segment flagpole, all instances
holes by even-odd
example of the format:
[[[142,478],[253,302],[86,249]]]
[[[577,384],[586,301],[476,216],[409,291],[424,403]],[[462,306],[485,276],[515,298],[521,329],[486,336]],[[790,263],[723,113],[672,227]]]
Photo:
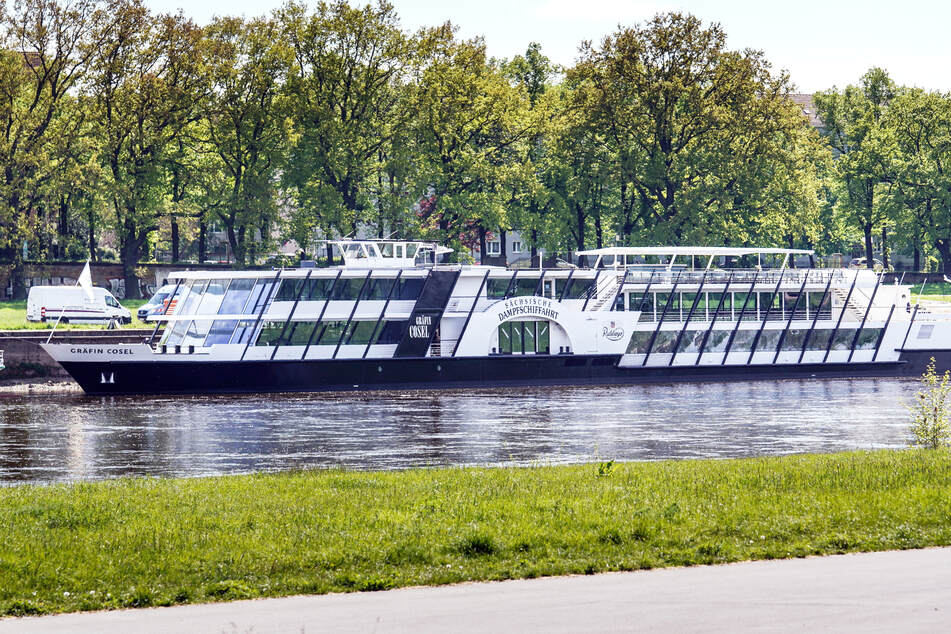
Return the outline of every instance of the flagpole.
[[[52,337],[62,318],[62,316],[65,311],[65,306],[60,308],[59,315],[49,336],[46,343],[50,343]],[[85,275],[89,274],[89,267],[90,261],[88,258],[87,261],[82,272],[76,282],[76,286],[83,286],[82,283]]]

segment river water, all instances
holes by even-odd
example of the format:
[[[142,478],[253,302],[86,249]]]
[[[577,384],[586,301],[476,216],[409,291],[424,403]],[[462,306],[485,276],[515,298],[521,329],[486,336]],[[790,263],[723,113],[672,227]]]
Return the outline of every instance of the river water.
[[[190,476],[329,467],[392,469],[433,465],[511,465],[579,463],[600,460],[640,460],[752,456],[906,446],[909,415],[905,406],[919,386],[916,381],[889,379],[826,379],[604,387],[575,387],[348,394],[98,398],[79,396],[0,397],[0,483],[77,481],[131,475]]]

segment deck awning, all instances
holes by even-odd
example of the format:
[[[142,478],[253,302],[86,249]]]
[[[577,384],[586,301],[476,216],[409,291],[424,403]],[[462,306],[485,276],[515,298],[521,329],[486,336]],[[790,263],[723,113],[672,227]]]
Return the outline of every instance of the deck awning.
[[[574,252],[580,256],[635,256],[639,255],[682,256],[740,256],[760,254],[805,255],[814,255],[814,250],[770,248],[689,246],[647,247],[612,246],[599,249],[594,249]]]

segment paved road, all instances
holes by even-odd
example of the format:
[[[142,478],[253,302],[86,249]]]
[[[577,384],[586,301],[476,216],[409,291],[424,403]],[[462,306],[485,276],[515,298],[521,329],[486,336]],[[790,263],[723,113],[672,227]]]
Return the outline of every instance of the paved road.
[[[945,548],[636,572],[396,590],[392,591],[246,601],[229,603],[0,620],[0,633],[149,633],[190,632],[236,634],[340,632],[589,632],[674,631],[733,632],[738,631],[951,632],[951,548]]]

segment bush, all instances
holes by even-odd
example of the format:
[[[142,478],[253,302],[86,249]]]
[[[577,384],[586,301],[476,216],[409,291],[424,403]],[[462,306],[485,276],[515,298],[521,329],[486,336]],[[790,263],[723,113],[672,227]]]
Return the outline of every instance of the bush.
[[[912,414],[912,424],[913,446],[934,449],[951,445],[951,426],[949,426],[949,412],[948,397],[951,392],[951,374],[946,370],[940,377],[935,370],[935,359],[932,357],[921,379],[922,389],[917,392],[913,405],[908,406]]]

